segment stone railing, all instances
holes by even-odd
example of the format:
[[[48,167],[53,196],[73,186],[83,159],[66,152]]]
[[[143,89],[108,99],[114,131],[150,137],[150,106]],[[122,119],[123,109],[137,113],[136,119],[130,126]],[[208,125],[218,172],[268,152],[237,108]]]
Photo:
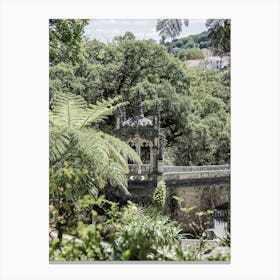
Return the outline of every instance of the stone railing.
[[[215,165],[211,166],[169,166],[171,167],[165,166],[164,169],[163,177],[165,181],[176,182],[182,182],[188,180],[195,180],[200,179],[198,180],[212,179],[225,178],[230,178],[230,165]]]
[[[131,173],[135,173],[133,174],[142,173],[149,173],[150,171],[150,164],[139,164],[141,165],[135,164],[128,164],[130,174]]]
[[[209,166],[165,166],[164,169],[164,173],[181,173],[192,172],[211,171],[217,171],[224,170],[222,171],[230,170],[230,165],[213,165]]]
[[[164,173],[182,173],[197,172],[201,172],[205,171],[209,172],[214,171],[230,171],[230,165],[213,165],[209,166],[165,166],[164,169]],[[152,170],[150,164],[139,164],[141,165],[135,164],[130,164],[128,165],[129,169],[129,173],[148,173]]]

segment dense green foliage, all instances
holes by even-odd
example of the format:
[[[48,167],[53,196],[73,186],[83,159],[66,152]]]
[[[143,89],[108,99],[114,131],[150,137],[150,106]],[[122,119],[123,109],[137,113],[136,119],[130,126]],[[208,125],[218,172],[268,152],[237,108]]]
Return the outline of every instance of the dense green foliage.
[[[103,207],[110,202],[110,207],[107,211],[107,220],[101,224],[87,226],[81,222],[77,222],[77,227],[73,234],[72,238],[66,239],[51,238],[50,243],[50,260],[146,260],[184,260],[185,258],[180,241],[182,237],[179,233],[180,231],[178,224],[170,220],[167,216],[163,216],[158,210],[152,207],[144,207],[138,206],[131,202],[121,209],[119,209],[118,204],[107,201],[102,198],[99,204]],[[109,235],[104,236],[104,232],[110,227]],[[109,242],[102,242],[106,238]]]
[[[106,247],[103,245],[101,236],[98,228],[94,226],[90,225],[86,226],[83,222],[79,222],[77,228],[77,237],[73,237],[69,239],[64,238],[61,240],[57,238],[51,238],[49,246],[49,261],[87,261],[104,260],[108,260],[110,256],[106,251]]]
[[[199,49],[195,48],[190,48],[192,49],[186,49],[180,50],[177,54],[178,58],[183,61],[188,60],[204,59],[205,57],[204,53]]]
[[[208,35],[208,31],[203,31],[202,33],[188,36],[187,38],[191,38],[194,42],[196,47],[201,49],[204,48],[209,48],[211,43],[210,39]]]
[[[153,195],[153,202],[156,208],[157,208],[161,211],[163,210],[166,202],[166,186],[164,181],[159,181]]]
[[[49,19],[49,61],[51,65],[56,64],[60,62],[65,62],[75,64],[80,62],[84,60],[83,45],[83,40],[84,26],[88,24],[90,20],[81,19],[83,20],[71,19]]]
[[[171,145],[168,151],[172,151],[174,160],[173,164],[178,165],[201,165],[222,164],[229,163],[230,155],[230,71],[220,72],[213,70],[201,70],[196,68],[188,69],[192,77],[189,88],[192,98],[192,113],[188,123],[184,123],[179,129],[182,133],[176,139],[176,145]]]
[[[201,49],[204,48],[210,48],[211,44],[210,40],[208,36],[208,32],[206,31],[202,32],[202,33],[194,35],[188,35],[190,36],[175,39],[169,42],[166,42],[162,43],[168,50],[170,53],[174,47],[178,48],[182,50],[182,49],[197,48]]]
[[[172,257],[174,259],[183,260],[184,256],[181,245],[180,240],[183,237],[179,234],[180,229],[177,223],[170,220],[167,216],[163,216],[156,208],[150,207],[144,207],[138,206],[130,202],[121,212],[117,219],[113,222],[117,228],[116,232],[111,237],[113,239],[114,257],[115,260],[167,260]]]
[[[103,222],[86,225],[82,222],[78,222],[72,236],[65,236],[61,239],[54,237],[50,237],[50,243],[49,254],[50,260],[61,261],[100,261],[104,260],[117,261],[147,260],[154,261],[181,261],[186,260],[193,261],[202,260],[202,255],[214,249],[213,245],[206,244],[201,237],[197,243],[187,247],[182,247],[182,239],[184,235],[180,233],[180,228],[178,224],[160,213],[157,208],[149,206],[140,206],[128,201],[128,204],[121,209],[117,203],[108,201],[100,196],[99,201],[91,202],[87,197],[80,205],[84,207],[90,204],[101,206],[98,211],[93,210],[95,213],[96,221],[100,217],[98,212],[103,208],[107,208],[105,221],[103,216]],[[230,260],[230,255],[222,256],[218,254],[215,257],[211,256],[203,260]],[[198,216],[208,215],[208,212],[198,212]],[[225,240],[223,246],[227,245]]]
[[[131,104],[126,107],[128,116],[132,115],[134,108],[136,91],[141,91],[145,115],[152,115],[157,99],[161,104],[161,126],[167,140],[167,152],[174,154],[167,157],[174,158],[173,164],[191,165],[212,164],[224,163],[229,161],[229,116],[230,76],[229,71],[221,73],[214,70],[205,71],[200,69],[189,69],[171,54],[168,54],[164,47],[150,40],[136,41],[132,33],[128,33],[123,36],[118,36],[111,45],[92,40],[86,44],[87,56],[87,62],[74,66],[63,63],[50,67],[50,97],[54,96],[60,92],[69,92],[83,96],[88,103],[93,103],[104,98],[112,98],[119,96],[123,101],[127,101]],[[103,131],[111,132],[115,120],[110,116],[102,127]],[[177,157],[183,147],[184,156]]]
[[[62,233],[74,234],[77,222],[82,221],[86,223],[90,222],[88,213],[91,209],[88,207],[80,207],[79,200],[83,199],[83,195],[90,194],[93,196],[97,196],[95,185],[93,179],[89,175],[88,171],[86,170],[75,169],[69,166],[66,162],[63,167],[57,170],[53,168],[50,169],[49,179],[50,183],[50,192],[49,196],[50,202],[49,210],[50,216],[50,228],[55,229],[58,233],[58,238],[62,238]]]

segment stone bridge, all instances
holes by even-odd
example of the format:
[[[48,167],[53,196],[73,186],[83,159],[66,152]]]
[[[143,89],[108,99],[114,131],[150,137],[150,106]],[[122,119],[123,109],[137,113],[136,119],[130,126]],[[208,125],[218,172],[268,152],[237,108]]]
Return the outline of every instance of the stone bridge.
[[[211,185],[213,182],[220,183],[229,182],[230,172],[230,165],[213,165],[211,166],[168,166],[164,167],[164,172],[162,177],[168,186],[176,186],[181,185],[190,186],[198,184],[199,185],[204,181]]]
[[[213,210],[223,207],[229,208],[230,202],[230,165],[196,166],[164,166],[164,172],[160,175],[149,174],[149,165],[142,165],[137,167],[136,165],[130,165],[131,174],[129,178],[129,189],[135,201],[142,201],[151,202],[156,183],[156,179],[165,181],[167,188],[167,195],[165,212],[175,219],[180,222],[183,228],[187,232],[192,232],[195,230],[190,224],[190,219],[196,223],[208,223],[207,226],[209,228],[213,227],[213,221],[212,217],[203,216],[199,218],[196,213],[200,211]],[[174,196],[181,199],[180,206]],[[184,212],[181,208],[185,208]]]

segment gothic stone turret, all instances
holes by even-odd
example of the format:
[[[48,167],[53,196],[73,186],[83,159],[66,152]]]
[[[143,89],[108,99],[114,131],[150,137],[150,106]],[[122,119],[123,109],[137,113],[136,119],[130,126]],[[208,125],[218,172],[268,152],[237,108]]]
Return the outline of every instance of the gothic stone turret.
[[[131,146],[138,154],[142,160],[142,164],[134,164],[128,161],[129,169],[128,179],[130,184],[138,184],[150,182],[153,184],[160,180],[163,173],[163,167],[164,169],[163,160],[164,136],[160,131],[160,109],[158,103],[155,109],[153,120],[146,118],[143,113],[141,96],[138,92],[135,111],[133,116],[127,119],[126,116],[125,107],[117,111],[115,131],[118,137]]]

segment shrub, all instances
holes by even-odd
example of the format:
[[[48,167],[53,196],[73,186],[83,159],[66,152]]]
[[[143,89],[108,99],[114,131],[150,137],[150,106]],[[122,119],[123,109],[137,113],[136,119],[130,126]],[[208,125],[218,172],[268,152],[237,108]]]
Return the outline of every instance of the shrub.
[[[152,206],[144,208],[136,205],[131,202],[124,208],[120,217],[115,223],[118,230],[111,235],[111,239],[113,247],[113,260],[183,260],[184,256],[181,245],[181,235],[179,234],[180,230],[178,224],[172,221],[166,216],[163,215],[154,208]]]
[[[165,205],[166,199],[166,186],[164,181],[161,181],[158,183],[153,195],[153,203],[158,209],[163,210]]]
[[[95,227],[91,225],[87,226],[80,222],[79,221],[77,228],[78,238],[74,237],[70,239],[63,238],[62,240],[55,238],[50,241],[49,248],[49,257],[50,261],[80,261],[87,260],[85,261],[94,260],[105,260],[109,258],[109,253],[110,249],[106,248],[105,244],[101,242],[101,237],[99,231],[100,227]]]
[[[88,171],[75,169],[69,166],[67,162],[65,162],[63,168],[58,169],[50,168],[49,173],[50,188],[49,195],[49,217],[50,227],[58,231],[58,238],[61,239],[63,233],[73,234],[76,229],[77,222],[82,220],[85,224],[90,222],[90,214],[89,216],[90,208],[88,204],[86,208],[78,204],[78,200],[83,198],[87,193],[91,193],[91,191],[96,189],[91,187],[90,179],[88,176]]]

